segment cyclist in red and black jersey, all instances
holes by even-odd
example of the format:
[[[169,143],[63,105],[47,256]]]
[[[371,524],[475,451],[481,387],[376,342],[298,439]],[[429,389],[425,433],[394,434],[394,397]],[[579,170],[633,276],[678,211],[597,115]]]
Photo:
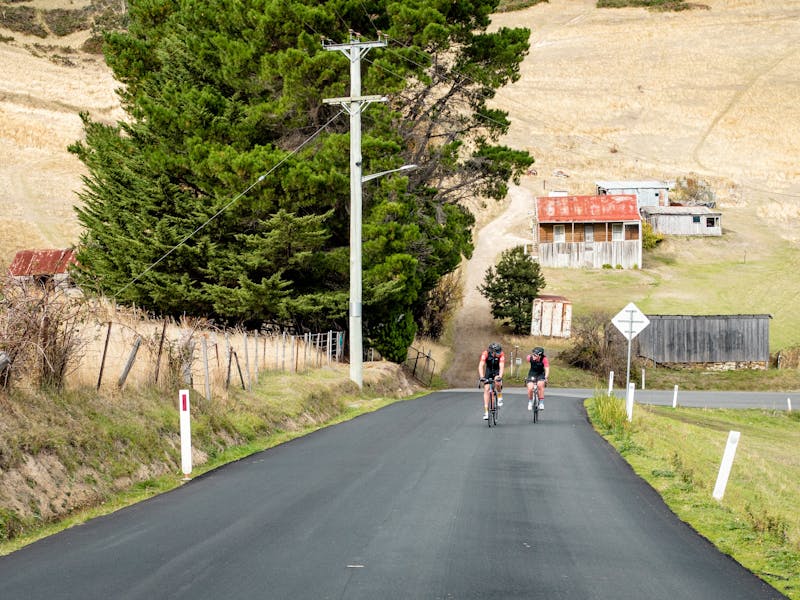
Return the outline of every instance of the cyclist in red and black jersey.
[[[496,382],[496,388],[498,392],[498,406],[502,406],[502,398],[500,393],[504,371],[505,358],[501,346],[497,343],[491,343],[485,351],[481,355],[478,367],[478,373],[480,378],[484,383],[484,392],[483,396],[484,410],[484,420],[488,419],[488,408],[490,388],[489,380],[494,379]]]

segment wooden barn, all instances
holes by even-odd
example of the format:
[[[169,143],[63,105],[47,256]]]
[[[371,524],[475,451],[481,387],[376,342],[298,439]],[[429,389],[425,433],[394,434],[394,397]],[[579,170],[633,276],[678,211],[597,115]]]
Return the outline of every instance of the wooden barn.
[[[542,266],[561,268],[601,268],[607,265],[624,268],[639,268],[642,263],[641,222],[635,195],[602,195],[592,196],[536,197],[534,236],[535,257]]]
[[[572,303],[566,297],[554,295],[541,295],[533,300],[531,331],[531,335],[540,336],[566,338],[570,337],[572,314]]]
[[[741,314],[737,315],[646,315],[651,323],[638,335],[638,354],[656,364],[677,366],[684,365],[726,370],[741,369],[766,369],[769,365],[769,322],[772,317],[767,314]]]
[[[645,207],[641,209],[644,220],[650,224],[655,232],[670,235],[722,236],[721,212],[709,208],[705,206],[671,206],[669,207]]]
[[[76,262],[74,249],[44,249],[42,250],[22,250],[17,252],[8,269],[9,275],[18,281],[28,281],[42,285],[52,285],[56,287],[69,287],[71,283],[68,271],[70,266]]]

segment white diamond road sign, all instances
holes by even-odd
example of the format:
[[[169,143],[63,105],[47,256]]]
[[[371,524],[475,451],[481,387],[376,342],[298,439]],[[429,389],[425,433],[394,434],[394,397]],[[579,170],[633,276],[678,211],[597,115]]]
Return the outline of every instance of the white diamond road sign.
[[[634,303],[630,303],[625,307],[612,319],[612,322],[623,335],[630,341],[634,338],[644,329],[649,325],[649,320]]]

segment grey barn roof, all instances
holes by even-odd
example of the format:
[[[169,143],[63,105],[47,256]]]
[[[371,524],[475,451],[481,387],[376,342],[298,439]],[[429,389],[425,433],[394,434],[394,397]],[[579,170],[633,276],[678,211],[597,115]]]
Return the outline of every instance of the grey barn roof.
[[[666,207],[650,206],[640,208],[643,213],[650,215],[660,214],[667,215],[713,215],[717,216],[721,215],[721,211],[712,210],[705,206],[672,206]]]

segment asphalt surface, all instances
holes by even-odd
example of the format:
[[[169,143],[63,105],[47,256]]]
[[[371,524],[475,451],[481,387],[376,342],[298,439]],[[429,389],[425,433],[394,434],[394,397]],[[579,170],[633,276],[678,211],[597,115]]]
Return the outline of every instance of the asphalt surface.
[[[258,454],[195,479],[173,491],[34,543],[0,560],[0,599],[143,599],[370,598],[470,598],[759,600],[784,597],[681,523],[587,422],[580,390],[549,390],[540,423],[531,423],[523,390],[507,390],[498,427],[489,429],[482,419],[482,402],[479,390],[451,390],[396,404]]]

